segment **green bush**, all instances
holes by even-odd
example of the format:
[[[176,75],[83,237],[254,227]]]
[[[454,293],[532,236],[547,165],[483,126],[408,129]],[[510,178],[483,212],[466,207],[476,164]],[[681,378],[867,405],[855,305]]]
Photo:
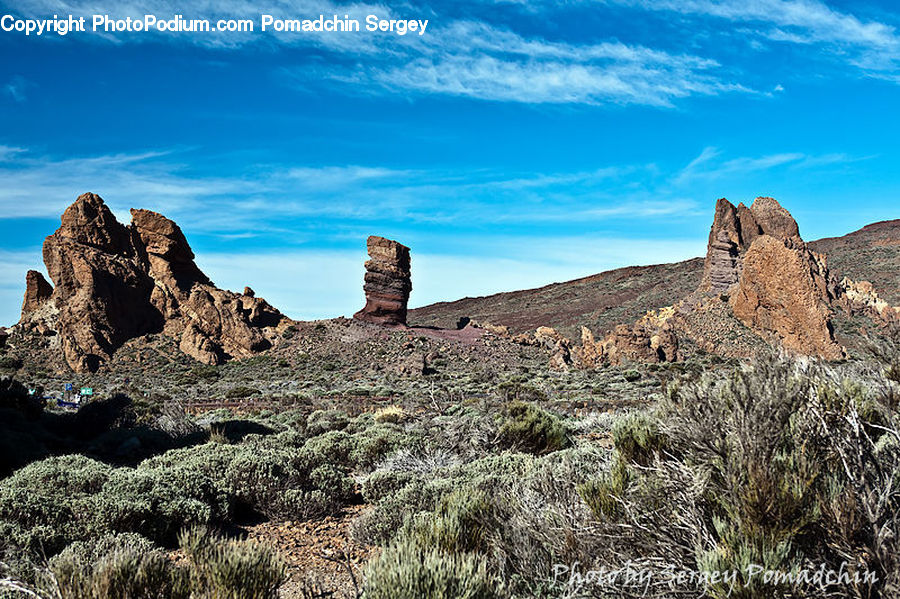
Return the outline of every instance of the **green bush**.
[[[178,535],[181,547],[187,559],[176,563],[139,535],[114,535],[92,542],[74,543],[49,561],[48,570],[54,579],[44,584],[52,595],[65,599],[274,599],[286,578],[286,566],[283,560],[269,548],[256,542],[228,540],[212,534],[206,528],[191,528]]]
[[[338,410],[318,410],[311,413],[307,419],[306,429],[309,436],[314,437],[330,431],[340,431],[346,428],[350,420],[346,413]]]
[[[275,599],[278,595],[278,590],[287,578],[287,565],[278,554],[268,547],[257,542],[228,540],[212,535],[206,528],[195,528],[183,532],[179,538],[181,547],[191,561],[190,582],[192,597],[207,597],[217,599]]]
[[[369,564],[366,570],[365,598],[370,599],[491,599],[503,596],[503,586],[489,575],[483,559],[471,555],[448,554],[432,549],[423,549],[413,541],[405,539],[391,545],[383,550],[378,557]]]
[[[485,493],[476,489],[463,487],[454,490],[440,500],[434,513],[425,515],[409,523],[408,528],[400,534],[411,536],[420,547],[436,549],[448,554],[455,554],[475,552],[486,553],[488,548],[485,536],[490,529],[495,527],[493,505]]]
[[[646,466],[652,459],[654,453],[662,448],[663,442],[656,417],[644,412],[631,412],[616,420],[613,425],[611,433],[615,447],[626,461],[635,462]]]
[[[48,569],[53,574],[62,599],[189,599],[190,593],[188,569],[174,565],[165,554],[155,549],[151,543],[138,535],[117,535],[103,538],[95,542],[74,543],[49,561]]]
[[[512,402],[505,408],[506,416],[500,428],[499,435],[501,445],[508,448],[540,455],[563,449],[571,445],[571,431],[558,417],[534,405],[521,402]]]
[[[224,396],[228,399],[242,399],[261,394],[259,390],[254,388],[243,386],[237,386],[228,390]]]
[[[615,520],[623,515],[623,507],[625,495],[629,480],[628,468],[621,456],[617,456],[609,470],[604,472],[598,477],[585,482],[577,486],[578,493],[588,506],[595,517],[599,519],[608,519]]]
[[[629,382],[634,382],[640,379],[642,375],[639,371],[635,370],[627,370],[622,373],[624,379]]]
[[[9,548],[19,548],[30,552],[54,555],[72,541],[89,538],[102,532],[97,521],[96,500],[112,471],[111,467],[86,457],[73,455],[51,458],[30,464],[0,482],[0,543]]]

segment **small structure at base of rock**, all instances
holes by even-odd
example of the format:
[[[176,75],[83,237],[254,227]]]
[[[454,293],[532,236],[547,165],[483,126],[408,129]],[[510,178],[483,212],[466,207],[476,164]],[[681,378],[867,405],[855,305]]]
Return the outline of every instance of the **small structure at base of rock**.
[[[354,315],[355,319],[380,325],[406,325],[408,299],[412,289],[410,249],[395,241],[376,236],[370,236],[367,240],[367,248],[370,259],[365,263],[366,270],[364,288],[366,299],[366,306]]]

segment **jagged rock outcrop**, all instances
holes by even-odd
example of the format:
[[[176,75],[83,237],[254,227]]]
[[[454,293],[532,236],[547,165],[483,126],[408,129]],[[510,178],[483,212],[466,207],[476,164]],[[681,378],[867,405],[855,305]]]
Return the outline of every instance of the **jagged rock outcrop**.
[[[40,310],[45,303],[51,298],[53,288],[39,271],[29,270],[26,275],[26,290],[22,308],[22,314],[30,314]]]
[[[194,263],[194,256],[180,228],[172,221],[156,213],[145,210],[132,210],[132,224],[126,227],[119,222],[98,195],[88,193],[81,196],[63,214],[60,228],[45,240],[43,251],[44,261],[55,287],[42,304],[53,306],[53,310],[23,310],[22,322],[27,328],[46,327],[59,335],[61,347],[68,365],[77,372],[95,371],[127,340],[149,333],[161,332],[177,338],[182,351],[205,363],[217,364],[231,357],[245,357],[270,346],[278,328],[288,320],[261,299],[244,296],[216,288]],[[37,306],[27,293],[25,305],[30,308]]]
[[[842,308],[853,314],[862,313],[872,317],[888,321],[900,320],[900,307],[893,307],[886,301],[880,298],[870,281],[854,281],[844,276],[838,285],[838,300]]]
[[[5,347],[9,338],[9,333],[5,327],[0,327],[0,348]]]
[[[551,354],[549,365],[552,370],[567,371],[573,363],[571,352],[571,344],[569,340],[553,328],[549,327],[538,327],[535,332],[533,338],[536,344],[548,350]]]
[[[727,355],[740,355],[741,347],[750,351],[761,339],[799,353],[837,360],[846,354],[835,340],[831,323],[833,307],[841,289],[829,272],[825,257],[810,250],[800,236],[796,221],[775,199],[759,197],[749,208],[742,203],[736,207],[724,199],[718,200],[710,233],[702,280],[697,292],[672,306],[648,313],[632,325],[619,325],[601,341],[596,341],[590,331],[582,330],[582,346],[575,350],[576,361],[587,368],[602,363],[620,364],[625,361],[658,362],[682,359],[682,339],[690,346],[708,351],[722,350]],[[880,311],[884,308],[857,286],[844,293],[858,304],[867,302],[871,309]],[[724,343],[716,335],[740,336],[738,329],[750,329],[756,342]]]
[[[412,289],[411,274],[410,249],[400,243],[377,236],[370,236],[367,240],[367,248],[370,259],[365,263],[366,270],[364,288],[366,299],[366,306],[354,315],[355,319],[382,325],[406,325],[408,299]]]
[[[801,353],[832,359],[840,358],[844,352],[834,339],[830,320],[836,284],[829,272],[825,258],[809,249],[800,237],[798,225],[788,211],[772,198],[760,197],[748,208],[742,204],[736,207],[723,198],[718,201],[713,225],[711,229],[702,282],[698,291],[702,293],[716,293],[727,296],[735,317],[764,339],[778,342],[786,348]]]
[[[736,207],[724,198],[717,200],[714,220],[709,237],[703,277],[699,291],[714,293],[726,293],[740,278],[743,255],[760,235],[766,235],[785,240],[792,240],[796,243],[802,243],[796,221],[775,199],[766,197],[758,197],[749,208],[742,203]]]
[[[765,338],[774,338],[786,348],[807,355],[815,355],[832,360],[844,357],[844,350],[834,339],[831,323],[832,310],[830,300],[827,263],[823,257],[808,250],[804,244],[792,248],[791,242],[763,234],[752,243],[743,260],[743,271],[737,287],[729,301],[735,316],[753,330]]]
[[[617,365],[630,361],[645,362],[660,362],[673,361],[678,358],[678,340],[673,330],[674,307],[668,307],[655,311],[650,311],[632,325],[619,325],[601,341],[596,341],[591,331],[582,326],[581,347],[574,351],[579,365],[588,368],[595,367],[604,362]]]

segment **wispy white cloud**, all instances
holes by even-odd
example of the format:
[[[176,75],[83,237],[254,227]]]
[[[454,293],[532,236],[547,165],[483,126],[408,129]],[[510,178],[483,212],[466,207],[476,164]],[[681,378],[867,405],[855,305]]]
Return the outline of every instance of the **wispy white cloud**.
[[[776,153],[752,157],[742,157],[723,159],[721,150],[713,147],[707,147],[694,159],[683,168],[673,179],[673,184],[684,185],[701,180],[717,179],[741,176],[783,167],[799,169],[809,169],[824,166],[853,163],[869,157],[856,157],[841,153],[835,153],[812,155],[800,152],[790,152]]]
[[[291,229],[297,218],[309,223],[386,221],[464,226],[476,213],[480,224],[589,223],[695,215],[701,210],[691,183],[721,180],[778,168],[809,169],[861,160],[844,154],[813,154],[786,152],[746,157],[729,157],[709,146],[683,168],[664,170],[654,164],[611,166],[582,171],[530,173],[495,170],[410,169],[357,165],[328,166],[288,165],[251,166],[227,176],[205,176],[184,169],[176,152],[146,152],[60,159],[0,145],[0,218],[57,217],[79,192],[93,191],[103,196],[121,219],[128,221],[128,208],[143,207],[163,212],[193,229],[233,240],[261,237],[289,237],[296,243],[304,243],[303,232]]]
[[[822,0],[609,0],[617,4],[633,6],[650,11],[666,11],[695,16],[710,17],[754,25],[753,34],[775,41],[835,48],[834,54],[875,75],[890,73],[900,68],[900,36],[894,24],[864,19],[852,13],[834,8]]]
[[[716,61],[686,54],[676,54],[641,46],[610,42],[579,44],[523,36],[513,31],[474,21],[454,21],[445,26],[438,25],[429,36],[411,40],[402,56],[393,55],[390,61],[371,61],[348,70],[336,69],[316,74],[340,82],[359,81],[361,76],[370,83],[363,92],[389,93],[399,89],[421,94],[439,94],[488,100],[534,104],[634,104],[669,107],[678,99],[696,95],[709,96],[732,92],[749,93],[751,89],[724,79]],[[298,70],[293,73],[304,83],[309,75],[308,71]]]
[[[254,44],[264,47],[302,46],[330,53],[326,63],[304,61],[288,71],[290,83],[307,91],[328,82],[348,92],[368,94],[445,95],[483,100],[535,104],[633,104],[668,107],[684,97],[751,92],[746,86],[730,80],[716,60],[615,41],[579,43],[528,36],[478,20],[454,20],[417,7],[394,8],[381,4],[324,2],[317,0],[268,0],[261,4],[240,0],[213,3],[194,1],[149,0],[143,3],[119,3],[111,17],[184,14],[185,18],[256,18],[263,13],[286,18],[308,18],[315,15],[345,14],[362,22],[369,13],[387,19],[401,17],[429,18],[430,23],[427,35],[337,34],[324,32],[178,34],[138,33],[101,35],[81,34],[81,39],[115,43],[139,43],[145,41],[196,44],[225,49]],[[52,14],[92,15],[110,13],[93,0],[23,0],[18,7],[24,15],[42,17]]]
[[[6,96],[15,102],[20,103],[27,101],[28,97],[28,88],[31,87],[31,83],[26,79],[20,75],[16,75],[7,83],[2,88],[4,95]]]

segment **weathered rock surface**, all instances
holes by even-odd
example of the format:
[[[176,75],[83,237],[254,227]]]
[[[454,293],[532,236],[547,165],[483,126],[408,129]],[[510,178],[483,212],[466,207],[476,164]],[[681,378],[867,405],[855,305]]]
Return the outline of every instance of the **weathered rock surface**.
[[[844,276],[838,286],[838,300],[842,308],[851,313],[862,313],[872,317],[888,321],[900,320],[900,307],[894,307],[880,297],[870,281],[854,281]]]
[[[367,248],[370,259],[365,263],[366,270],[364,288],[366,299],[366,306],[354,315],[355,319],[382,325],[407,325],[407,302],[412,289],[411,274],[410,249],[400,243],[377,236],[370,236],[367,241]]]
[[[736,207],[724,198],[717,200],[714,220],[709,237],[707,254],[704,265],[704,273],[699,291],[714,293],[726,293],[740,278],[743,255],[760,235],[768,235],[779,239],[802,243],[797,224],[790,214],[774,198],[758,197],[749,208],[741,203]]]
[[[39,271],[29,270],[26,275],[26,291],[23,303],[22,310],[22,314],[30,314],[40,309],[52,296],[53,288]]]
[[[619,325],[600,342],[596,341],[593,334],[586,327],[582,327],[581,346],[575,352],[577,361],[580,366],[589,368],[597,366],[604,362],[617,365],[630,361],[647,362],[658,362],[673,361],[678,358],[678,340],[673,328],[674,307],[667,307],[657,311],[651,311],[632,325]]]
[[[657,362],[681,359],[682,339],[700,350],[721,352],[730,356],[740,355],[742,349],[751,353],[761,340],[803,354],[838,360],[846,354],[835,340],[831,323],[833,307],[841,289],[829,272],[825,257],[810,250],[800,237],[796,220],[772,198],[759,197],[749,208],[741,203],[736,207],[724,199],[718,200],[710,233],[702,280],[697,292],[672,306],[648,313],[631,325],[619,325],[601,341],[596,341],[590,331],[582,331],[582,346],[574,351],[578,362],[588,368],[604,362],[618,364],[627,361]],[[871,297],[865,287],[848,287],[845,297],[855,297],[855,303],[880,313],[886,306]],[[734,337],[755,337],[739,342]],[[724,333],[728,339],[718,339]]]
[[[99,196],[89,193],[81,196],[63,214],[60,228],[45,240],[43,253],[48,272],[55,285],[49,298],[37,279],[30,283],[25,303],[28,308],[52,303],[54,310],[23,310],[22,323],[51,329],[59,335],[62,350],[69,367],[78,372],[95,371],[127,340],[149,333],[161,332],[179,339],[182,351],[205,363],[216,364],[232,357],[245,357],[270,346],[277,330],[287,319],[261,299],[240,295],[216,288],[194,263],[194,256],[180,228],[172,221],[156,213],[145,210],[132,210],[132,224],[127,227],[118,222]]]
[[[0,327],[0,348],[5,347],[9,338],[9,334],[5,327]]]
[[[763,234],[752,243],[743,260],[743,271],[737,288],[731,296],[730,303],[736,317],[764,338],[775,338],[787,349],[808,355],[815,355],[831,360],[843,358],[844,350],[835,342],[831,323],[832,309],[830,304],[829,275],[825,258],[810,251],[802,243],[797,247],[791,247],[790,241]]]

